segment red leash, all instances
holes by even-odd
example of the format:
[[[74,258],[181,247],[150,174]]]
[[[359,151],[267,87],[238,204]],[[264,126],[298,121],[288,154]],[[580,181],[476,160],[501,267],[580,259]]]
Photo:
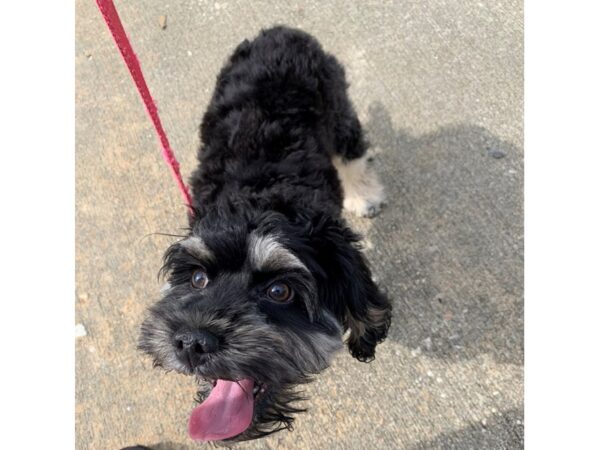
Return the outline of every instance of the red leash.
[[[171,148],[166,134],[163,128],[158,114],[158,110],[145,81],[139,62],[132,48],[112,0],[96,0],[98,6],[121,54],[127,66],[154,126],[160,141],[162,148],[162,156],[168,165],[189,210],[192,215],[194,214],[191,197],[188,188],[183,181],[179,169],[179,165]]]

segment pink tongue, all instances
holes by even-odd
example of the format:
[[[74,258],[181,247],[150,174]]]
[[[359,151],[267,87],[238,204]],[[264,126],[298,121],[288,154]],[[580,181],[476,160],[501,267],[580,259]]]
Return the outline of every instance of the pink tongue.
[[[242,433],[249,427],[253,417],[254,400],[253,395],[254,381],[250,379],[245,379],[238,381],[218,380],[207,399],[192,411],[188,428],[190,437],[195,440],[209,441],[226,439]]]

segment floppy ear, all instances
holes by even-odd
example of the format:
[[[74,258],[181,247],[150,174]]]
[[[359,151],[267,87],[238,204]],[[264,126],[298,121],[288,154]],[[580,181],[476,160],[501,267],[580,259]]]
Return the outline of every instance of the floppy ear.
[[[320,253],[323,259],[322,266],[327,274],[326,288],[323,294],[324,300],[336,314],[346,330],[351,330],[347,342],[350,353],[358,360],[364,362],[370,362],[375,358],[375,346],[385,339],[391,320],[392,310],[390,302],[373,281],[368,264],[357,244],[359,237],[341,222],[337,221],[326,227],[325,237]]]

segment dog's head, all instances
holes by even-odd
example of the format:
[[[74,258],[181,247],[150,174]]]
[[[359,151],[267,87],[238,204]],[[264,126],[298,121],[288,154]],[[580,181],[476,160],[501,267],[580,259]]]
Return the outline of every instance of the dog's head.
[[[361,253],[355,246],[356,236],[339,221],[327,219],[300,219],[292,221],[280,214],[270,212],[256,216],[208,214],[194,224],[188,237],[172,245],[166,252],[164,270],[168,277],[161,300],[151,307],[141,330],[140,348],[153,357],[155,365],[198,377],[204,387],[199,394],[200,405],[193,410],[189,424],[190,437],[198,440],[244,440],[260,437],[291,426],[294,414],[302,411],[295,402],[301,399],[296,388],[327,367],[334,353],[342,347],[342,333],[349,328],[348,346],[353,356],[363,361],[373,358],[376,344],[385,338],[391,315],[389,303],[376,287]]]

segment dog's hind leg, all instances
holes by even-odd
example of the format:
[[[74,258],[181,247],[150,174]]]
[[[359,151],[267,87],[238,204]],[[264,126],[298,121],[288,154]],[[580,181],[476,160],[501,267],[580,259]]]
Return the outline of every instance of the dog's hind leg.
[[[364,139],[360,122],[349,101],[344,94],[342,113],[336,117],[335,136],[334,140],[335,144],[332,161],[337,170],[342,185],[344,196],[343,206],[347,210],[361,217],[372,217],[378,214],[385,199],[383,187],[378,178],[376,173],[371,166],[367,152],[368,146]]]
[[[333,57],[329,57],[326,63],[329,75],[329,88],[326,93],[331,107],[329,120],[333,131],[332,140],[332,160],[341,182],[344,193],[344,209],[362,217],[372,217],[378,214],[385,199],[382,186],[377,175],[369,163],[369,157],[367,153],[368,146],[363,134],[362,127],[348,96],[346,79],[343,68]]]
[[[344,69],[333,56],[328,55],[323,63],[326,75],[321,81],[323,95],[327,108],[329,129],[332,130],[331,137],[331,147],[332,161],[338,172],[344,195],[343,205],[345,209],[361,217],[373,217],[380,211],[384,198],[383,188],[376,174],[369,164],[367,153],[368,145],[364,137],[361,124],[348,96]]]

